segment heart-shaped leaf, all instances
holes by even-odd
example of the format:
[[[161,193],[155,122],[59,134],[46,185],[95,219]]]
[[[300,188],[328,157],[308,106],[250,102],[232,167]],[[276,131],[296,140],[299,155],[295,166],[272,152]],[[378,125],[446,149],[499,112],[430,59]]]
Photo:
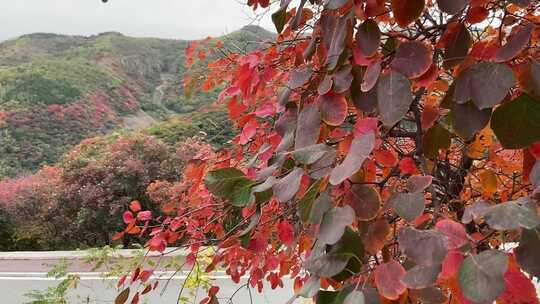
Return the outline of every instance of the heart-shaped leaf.
[[[419,216],[423,213],[425,206],[425,200],[423,192],[414,192],[412,193],[402,193],[398,194],[390,199],[390,203],[394,208],[399,216],[408,222],[412,222]]]
[[[464,138],[468,140],[474,138],[474,136],[488,124],[491,117],[492,108],[480,110],[470,101],[464,104],[458,104],[453,102],[451,106],[452,119],[452,125],[458,134]]]
[[[313,73],[313,71],[311,67],[303,67],[305,68],[297,69],[293,70],[290,74],[290,78],[288,83],[288,87],[291,89],[296,89],[302,86],[308,82],[311,77]]]
[[[424,9],[425,4],[425,0],[391,0],[391,4],[392,12],[396,21],[399,26],[403,28],[413,22],[420,17]]]
[[[374,272],[375,282],[377,288],[380,294],[384,297],[391,300],[397,300],[401,294],[405,291],[407,287],[402,283],[402,279],[405,274],[405,270],[399,262],[392,260],[390,262],[378,265]]]
[[[332,245],[339,241],[343,235],[346,227],[352,224],[354,220],[354,210],[350,206],[346,205],[347,206],[333,208],[325,213],[322,220],[319,230],[319,233],[317,238],[321,243]]]
[[[304,170],[300,168],[296,168],[293,170],[284,177],[277,182],[273,187],[273,191],[274,195],[278,198],[278,200],[282,202],[286,202],[292,199],[298,191],[303,174]]]
[[[521,227],[528,229],[532,229],[540,225],[540,219],[537,214],[536,209],[533,205],[532,209],[528,204],[532,205],[529,199],[522,198],[521,200],[505,202],[491,207],[484,215],[486,221],[490,228],[497,230],[508,230],[517,229]]]
[[[375,61],[369,65],[363,77],[361,85],[361,91],[364,92],[368,92],[373,89],[373,88],[376,84],[380,74],[381,70],[381,64],[380,60]]]
[[[403,75],[397,72],[391,72],[380,77],[377,86],[377,97],[378,107],[381,119],[381,120],[385,126],[392,126],[402,119],[408,111],[413,100],[411,90],[411,85],[409,80]]]
[[[384,246],[390,235],[391,229],[390,225],[385,219],[381,219],[371,223],[368,227],[368,231],[364,242],[366,250],[370,253],[374,255],[378,253]]]
[[[511,88],[515,83],[515,77],[512,70],[507,65],[483,61],[472,66],[461,72],[455,83],[454,96],[454,100],[461,104],[471,100],[474,102],[479,109],[491,108],[500,103],[506,96]]]
[[[443,56],[444,60],[443,64],[445,68],[449,69],[461,63],[466,57],[472,44],[472,38],[468,30],[463,23],[459,22],[449,23],[446,30],[441,38],[444,42],[445,50]]]
[[[391,68],[400,73],[410,78],[415,78],[422,75],[430,68],[432,61],[432,52],[424,43],[417,41],[408,41],[400,44],[397,49],[393,59],[390,65]]]
[[[356,36],[357,45],[360,49],[363,55],[369,57],[375,53],[379,47],[381,39],[381,33],[378,26],[376,21],[372,19],[368,19],[359,26]]]
[[[495,60],[498,62],[502,62],[507,61],[512,59],[520,53],[528,44],[531,37],[533,28],[533,24],[529,23],[522,28],[516,33],[507,40],[507,43],[498,50],[495,56]]]
[[[522,229],[519,245],[515,250],[515,253],[518,263],[522,269],[531,275],[536,277],[540,277],[540,259],[537,257],[540,256],[540,228],[539,228],[529,230],[527,229]]]
[[[437,3],[440,9],[446,13],[450,14],[452,15],[457,13],[463,9],[469,4],[470,0],[437,0]]]
[[[295,150],[314,145],[317,141],[319,137],[320,129],[321,115],[319,111],[317,103],[311,103],[304,106],[302,110],[298,116],[298,123],[296,131],[295,142]]]
[[[422,265],[426,266],[433,265],[437,265],[442,263],[447,254],[446,237],[438,231],[434,230],[419,230],[409,227],[405,227],[399,233],[398,238],[399,246],[402,251],[407,257],[418,265]]]
[[[469,243],[467,233],[464,226],[457,222],[448,219],[444,219],[436,222],[436,228],[441,232],[447,237],[447,248],[450,250],[459,248]]]
[[[426,288],[431,286],[435,283],[440,272],[442,268],[441,264],[437,264],[435,265],[424,266],[420,265],[416,266],[408,270],[401,280],[408,288],[415,289],[419,289]]]
[[[320,105],[321,116],[323,121],[327,124],[331,126],[338,126],[342,124],[345,120],[347,116],[348,112],[348,107],[346,98],[342,95],[333,93],[329,93],[318,97],[318,101]]]
[[[375,141],[375,136],[373,132],[361,135],[353,139],[349,152],[342,163],[334,168],[331,173],[330,180],[331,185],[337,185],[341,183],[358,171],[361,167],[364,161],[369,155],[372,151],[374,147]]]
[[[431,185],[433,178],[431,175],[421,176],[423,175],[412,175],[407,181],[407,189],[411,192],[419,192],[423,191],[429,187]]]
[[[495,250],[486,250],[477,255],[471,255],[464,260],[459,270],[459,285],[464,296],[471,301],[478,303],[490,303],[496,300],[505,288],[504,274],[508,267],[508,258],[505,253]]]
[[[318,160],[325,155],[325,153],[329,151],[330,147],[323,143],[320,144],[309,146],[296,150],[292,152],[294,159],[299,163],[308,165],[312,164]]]
[[[357,219],[361,221],[368,221],[373,219],[377,216],[379,211],[381,208],[381,199],[378,192],[372,187],[365,185],[353,185],[345,195],[345,202],[349,204],[354,209]]]

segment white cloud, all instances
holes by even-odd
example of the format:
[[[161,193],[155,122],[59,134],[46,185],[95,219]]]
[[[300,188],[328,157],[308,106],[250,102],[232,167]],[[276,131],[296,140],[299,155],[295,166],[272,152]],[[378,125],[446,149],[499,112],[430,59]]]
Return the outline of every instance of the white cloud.
[[[0,41],[25,34],[37,32],[45,32],[76,35],[90,35],[108,31],[116,31],[131,36],[191,39],[203,38],[209,35],[216,36],[236,30],[253,21],[254,15],[245,4],[245,0],[109,0],[107,4],[99,0],[0,0]],[[273,28],[268,13],[260,21],[255,23],[269,29]]]

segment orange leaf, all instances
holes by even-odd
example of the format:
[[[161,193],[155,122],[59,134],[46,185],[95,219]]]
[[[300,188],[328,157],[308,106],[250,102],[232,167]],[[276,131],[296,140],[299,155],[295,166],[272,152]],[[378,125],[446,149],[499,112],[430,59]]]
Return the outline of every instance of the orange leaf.
[[[497,177],[493,171],[489,170],[484,170],[479,174],[480,181],[482,188],[482,192],[485,197],[489,198],[493,196],[493,195],[497,190],[498,182]]]

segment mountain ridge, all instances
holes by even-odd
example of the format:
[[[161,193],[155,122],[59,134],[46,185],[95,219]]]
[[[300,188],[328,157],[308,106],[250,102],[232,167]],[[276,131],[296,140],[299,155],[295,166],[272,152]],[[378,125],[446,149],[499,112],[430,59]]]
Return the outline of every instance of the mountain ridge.
[[[72,146],[89,137],[106,134],[118,128],[143,129],[158,121],[163,121],[172,115],[190,113],[210,104],[217,98],[218,90],[200,93],[188,98],[183,96],[182,81],[184,72],[184,51],[190,40],[130,37],[117,32],[107,32],[90,36],[75,36],[47,33],[36,33],[24,35],[0,43],[0,177],[12,177],[26,172],[30,173],[45,165],[54,163]],[[273,38],[275,34],[256,26],[248,26],[216,39],[223,41],[225,47],[245,44],[248,49],[257,48],[262,41]]]

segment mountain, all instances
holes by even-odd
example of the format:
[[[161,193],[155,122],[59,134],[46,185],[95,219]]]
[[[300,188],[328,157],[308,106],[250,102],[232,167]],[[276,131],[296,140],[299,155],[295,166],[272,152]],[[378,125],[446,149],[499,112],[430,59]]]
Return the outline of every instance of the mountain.
[[[15,176],[22,173],[35,171],[43,165],[55,163],[69,148],[86,138],[108,133],[116,129],[138,130],[145,129],[157,122],[169,119],[168,123],[154,127],[152,132],[181,132],[189,129],[190,113],[200,109],[212,103],[219,94],[216,90],[184,98],[182,83],[184,72],[184,50],[190,41],[149,38],[132,38],[113,31],[92,36],[71,36],[42,33],[30,34],[0,43],[0,178]],[[256,26],[246,26],[240,30],[218,38],[229,49],[252,49],[258,47],[262,41],[273,38],[274,34]]]

